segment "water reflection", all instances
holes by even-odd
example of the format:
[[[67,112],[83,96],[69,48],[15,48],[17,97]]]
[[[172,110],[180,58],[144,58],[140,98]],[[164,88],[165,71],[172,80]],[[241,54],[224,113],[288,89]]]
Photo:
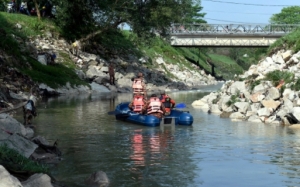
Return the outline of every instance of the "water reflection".
[[[134,165],[139,166],[145,166],[145,155],[146,151],[144,150],[143,139],[143,135],[140,133],[143,131],[139,130],[135,130],[134,133],[131,138],[132,151],[132,155],[130,157],[133,162]]]
[[[166,129],[163,133],[157,128],[146,129],[141,129],[133,130],[130,140],[131,142],[131,150],[130,159],[132,163],[129,170],[131,174],[131,178],[136,182],[126,186],[186,186],[193,175],[194,166],[190,157],[184,157],[187,155],[192,155],[182,144],[182,137],[191,136],[192,128],[179,128],[178,132],[172,133],[171,129]],[[118,186],[120,184],[114,184],[114,186]],[[179,149],[182,151],[175,151]],[[180,152],[183,151],[184,155]]]

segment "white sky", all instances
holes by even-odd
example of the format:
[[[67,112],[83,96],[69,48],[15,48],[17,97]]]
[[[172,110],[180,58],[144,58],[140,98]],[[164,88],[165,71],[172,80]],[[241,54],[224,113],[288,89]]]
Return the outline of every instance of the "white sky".
[[[247,24],[249,23],[268,24],[270,17],[274,14],[281,13],[282,8],[290,6],[300,6],[300,0],[201,0],[201,5],[203,8],[202,12],[206,13],[204,18],[208,23],[213,24],[236,24],[243,23]],[[280,6],[282,5],[288,5],[286,6]]]

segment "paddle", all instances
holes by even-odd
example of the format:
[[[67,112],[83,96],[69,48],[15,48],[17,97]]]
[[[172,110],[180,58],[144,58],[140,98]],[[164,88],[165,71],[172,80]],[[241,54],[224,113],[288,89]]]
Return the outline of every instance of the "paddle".
[[[186,104],[184,103],[179,103],[175,105],[177,106],[173,107],[179,109],[187,108]]]
[[[110,115],[114,115],[119,114],[121,113],[117,113],[114,111],[110,111],[106,114]],[[124,116],[129,116],[130,114],[129,115],[130,111],[129,111],[126,113],[120,114]]]
[[[106,114],[111,115],[115,115],[116,114],[115,111],[110,111]]]

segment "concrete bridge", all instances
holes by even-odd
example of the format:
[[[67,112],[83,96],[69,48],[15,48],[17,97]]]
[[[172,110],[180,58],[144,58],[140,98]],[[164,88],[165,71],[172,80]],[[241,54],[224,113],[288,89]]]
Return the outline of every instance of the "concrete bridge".
[[[199,46],[214,47],[266,47],[272,44],[279,38],[293,31],[300,26],[300,25],[271,25],[273,24],[265,25],[254,25],[232,24],[228,25],[222,24],[174,24],[171,29],[170,33],[171,37],[171,45],[178,47],[195,47]]]

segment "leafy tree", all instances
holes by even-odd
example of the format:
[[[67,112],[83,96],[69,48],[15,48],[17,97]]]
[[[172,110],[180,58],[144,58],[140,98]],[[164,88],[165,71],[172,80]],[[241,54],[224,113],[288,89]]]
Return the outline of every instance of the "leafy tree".
[[[203,8],[200,6],[201,0],[81,0],[55,0],[55,2],[59,8],[57,18],[57,22],[71,38],[78,37],[84,37],[85,40],[90,38],[90,37],[107,31],[111,29],[117,29],[120,24],[127,23],[135,34],[136,33],[139,37],[150,37],[156,33],[163,35],[168,34],[169,29],[173,23],[181,23],[186,22],[190,23],[195,22],[204,22],[201,18],[205,15],[198,12]]]
[[[300,24],[300,6],[290,6],[292,7],[287,7],[282,9],[280,13],[272,15],[272,17],[270,19],[270,23],[275,24]]]
[[[56,9],[57,13],[55,21],[62,30],[65,37],[71,39],[75,39],[83,35],[90,33],[94,29],[95,25],[95,23],[93,19],[93,12],[91,11],[92,5],[92,1],[86,0],[58,0],[53,2],[53,4],[57,7]]]

